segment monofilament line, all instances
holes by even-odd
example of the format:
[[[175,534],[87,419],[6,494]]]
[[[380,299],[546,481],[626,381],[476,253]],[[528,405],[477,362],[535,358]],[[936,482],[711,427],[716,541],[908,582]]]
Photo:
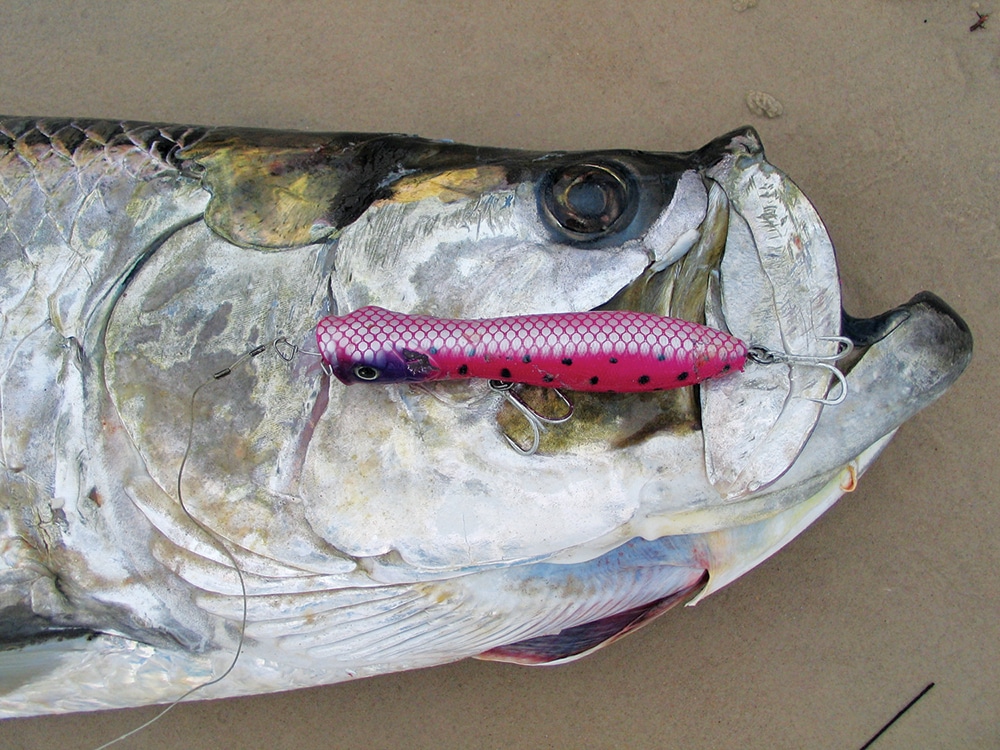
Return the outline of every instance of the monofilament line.
[[[266,346],[258,346],[241,356],[230,366],[216,373],[209,379],[200,384],[193,392],[189,404],[189,418],[188,431],[185,449],[178,469],[176,489],[179,506],[188,519],[204,532],[214,546],[225,554],[232,564],[239,580],[242,599],[242,615],[236,649],[232,660],[226,670],[220,675],[193,687],[177,698],[151,719],[93,750],[103,750],[142,731],[160,719],[180,703],[197,691],[220,682],[232,672],[238,661],[244,644],[248,610],[248,600],[246,584],[243,573],[234,555],[220,535],[197,519],[189,510],[184,500],[182,484],[183,473],[191,452],[195,419],[195,402],[200,391],[207,386],[227,376],[239,365],[265,351]]]

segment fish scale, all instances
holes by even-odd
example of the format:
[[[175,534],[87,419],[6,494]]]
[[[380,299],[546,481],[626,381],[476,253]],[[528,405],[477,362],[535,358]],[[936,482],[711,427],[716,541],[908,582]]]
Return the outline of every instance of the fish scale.
[[[335,374],[345,385],[360,382],[390,383],[469,378],[491,379],[580,391],[627,392],[654,391],[693,385],[708,378],[744,369],[748,348],[743,341],[719,330],[683,320],[627,310],[596,311],[525,315],[486,319],[448,319],[398,313],[369,305],[344,316],[327,316],[319,322],[316,332],[320,352]]]

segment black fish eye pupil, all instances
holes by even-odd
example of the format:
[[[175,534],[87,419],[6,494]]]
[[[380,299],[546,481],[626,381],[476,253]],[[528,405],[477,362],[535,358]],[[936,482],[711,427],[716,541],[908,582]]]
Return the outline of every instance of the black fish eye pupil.
[[[370,365],[358,364],[353,369],[354,375],[359,379],[365,381],[375,381],[380,375],[380,371],[376,368]]]
[[[635,213],[633,179],[623,168],[598,163],[583,163],[560,168],[550,173],[543,184],[542,199],[545,214],[562,230],[573,239],[582,240],[595,239],[628,223]]]
[[[609,209],[614,210],[615,206],[609,206],[609,196],[604,185],[594,182],[578,182],[571,185],[566,192],[566,201],[569,207],[581,216],[590,217],[600,217]]]

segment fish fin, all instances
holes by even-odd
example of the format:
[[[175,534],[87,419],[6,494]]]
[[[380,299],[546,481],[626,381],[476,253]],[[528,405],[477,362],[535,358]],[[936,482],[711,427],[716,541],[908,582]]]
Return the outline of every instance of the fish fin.
[[[577,563],[537,563],[465,573],[435,580],[387,585],[345,585],[339,589],[253,595],[247,599],[247,643],[271,643],[283,653],[284,668],[294,666],[304,673],[321,666],[330,682],[341,664],[353,676],[420,667],[477,655],[604,620],[624,612],[631,613],[600,626],[579,645],[552,660],[579,655],[638,627],[642,622],[699,591],[708,578],[692,538],[675,537],[653,541],[635,539],[599,557]],[[243,612],[242,597],[202,591],[196,598],[197,605],[211,614],[238,622]],[[290,674],[281,677],[284,688],[291,687],[296,677]]]
[[[688,601],[699,593],[708,582],[709,574],[706,570],[697,582],[665,597],[656,600],[595,621],[567,628],[556,634],[537,637],[491,649],[474,658],[485,660],[506,662],[533,666],[562,664],[581,658],[620,639],[644,626],[677,605]]]
[[[75,635],[68,631],[64,636],[0,650],[0,719],[47,714],[126,707],[173,700],[192,688],[211,679],[214,673],[211,659],[206,655],[190,653],[182,649],[156,647],[120,636],[98,633]]]
[[[60,640],[47,640],[21,647],[0,649],[0,697],[9,694],[30,683],[39,681],[62,665],[65,655],[77,648],[75,640]]]

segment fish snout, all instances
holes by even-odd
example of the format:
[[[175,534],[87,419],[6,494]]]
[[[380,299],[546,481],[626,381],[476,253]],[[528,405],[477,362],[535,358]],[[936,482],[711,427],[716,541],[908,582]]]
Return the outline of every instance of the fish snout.
[[[922,291],[904,304],[871,318],[855,318],[844,312],[843,316],[842,333],[851,340],[859,351],[859,359],[865,358],[873,350],[892,352],[892,370],[911,376],[921,375],[912,384],[922,384],[921,394],[933,398],[953,383],[964,370],[971,359],[973,348],[973,337],[968,324],[952,307],[932,292]]]
[[[859,459],[865,451],[880,444],[906,421],[940,397],[958,378],[971,360],[973,345],[971,332],[967,324],[948,304],[930,292],[922,292],[903,305],[871,318],[862,319],[844,315],[843,332],[857,347],[851,359],[841,363],[848,385],[847,396],[841,404],[824,408],[815,429],[802,453],[791,468],[773,488],[779,490],[807,483],[814,477],[841,470]]]
[[[973,348],[972,334],[966,322],[944,301],[930,292],[922,292],[903,305],[874,318],[864,320],[848,319],[843,332],[860,347],[856,359],[844,367],[850,388],[844,415],[855,410],[864,415],[869,429],[885,435],[937,399],[957,380],[971,360]]]

